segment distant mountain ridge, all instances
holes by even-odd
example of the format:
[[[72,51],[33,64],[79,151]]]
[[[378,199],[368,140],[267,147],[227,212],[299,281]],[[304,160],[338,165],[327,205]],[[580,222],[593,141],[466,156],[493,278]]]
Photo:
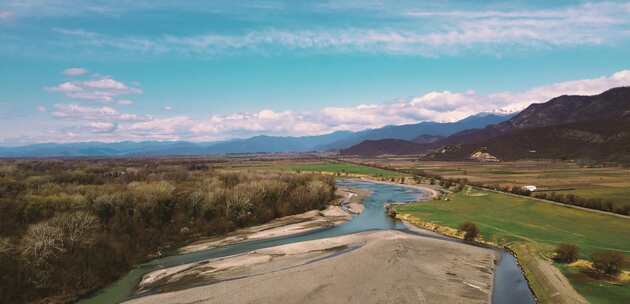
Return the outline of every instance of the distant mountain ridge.
[[[423,134],[424,135],[420,135],[410,141],[420,144],[426,144],[431,143],[444,139],[444,136],[435,135],[431,135]]]
[[[483,127],[489,124],[506,120],[510,116],[482,113],[451,123],[423,122],[416,124],[384,127],[356,132],[346,131],[339,131],[327,134],[314,136],[290,137],[272,136],[262,135],[244,139],[237,139],[219,142],[155,141],[134,142],[128,141],[111,143],[95,142],[65,143],[54,143],[36,144],[17,147],[0,147],[0,157],[72,157],[95,156],[117,157],[128,156],[190,155],[213,155],[235,153],[272,153],[295,152],[324,151],[343,149],[364,140],[364,138],[383,139],[389,136],[396,136],[411,140],[419,137],[426,136],[425,140],[433,141],[434,136],[441,136],[472,127]]]
[[[436,160],[466,160],[472,154],[483,149],[501,160],[508,161],[522,159],[574,159],[630,163],[630,120],[597,120],[541,127],[520,129],[480,142],[445,146],[442,150],[429,154],[424,158]]]
[[[484,128],[464,130],[431,143],[404,143],[407,152],[418,154],[431,152],[424,158],[438,160],[460,160],[467,159],[475,152],[483,150],[503,160],[510,160],[526,158],[552,158],[587,159],[605,161],[630,162],[630,87],[621,87],[608,90],[600,94],[591,96],[563,95],[540,104],[533,104],[510,119]],[[384,140],[358,145],[342,151],[343,154],[375,155],[371,151],[379,151],[385,154],[393,154],[400,149],[394,147],[387,149]]]
[[[479,128],[505,121],[513,117],[516,113],[503,115],[491,113],[479,113],[465,118],[455,122],[446,123],[432,122],[422,122],[414,124],[391,126],[387,126],[376,129],[372,129],[356,132],[353,136],[319,147],[319,150],[339,150],[347,148],[366,140],[399,139],[412,141],[420,136],[447,136],[466,129]]]
[[[605,161],[630,162],[630,87],[617,87],[596,95],[588,96],[566,95],[560,96],[541,104],[533,104],[509,120],[483,129],[463,131],[435,143],[433,147],[444,146],[448,148],[427,157],[434,159],[461,159],[483,147],[500,159],[509,160],[525,158],[553,158],[586,159]]]
[[[94,142],[68,143],[62,144],[56,143],[36,144],[18,147],[0,147],[0,157],[70,157],[93,156],[148,156],[171,155],[204,155],[238,153],[268,153],[313,151],[314,147],[332,142],[353,134],[348,131],[339,131],[333,133],[316,136],[293,137],[257,136],[246,139],[236,139],[228,141],[216,142],[156,141],[133,142],[129,141],[112,143]]]
[[[381,139],[379,140],[366,140],[347,149],[341,150],[341,154],[348,155],[372,156],[385,155],[406,155],[417,154],[425,150],[427,146],[410,141],[399,139]]]

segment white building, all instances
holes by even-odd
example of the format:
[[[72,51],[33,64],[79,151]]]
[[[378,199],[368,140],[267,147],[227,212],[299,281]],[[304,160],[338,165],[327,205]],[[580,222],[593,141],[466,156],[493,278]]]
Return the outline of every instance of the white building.
[[[537,187],[533,185],[525,185],[527,186],[523,186],[522,189],[525,190],[532,192],[535,192],[537,189]]]

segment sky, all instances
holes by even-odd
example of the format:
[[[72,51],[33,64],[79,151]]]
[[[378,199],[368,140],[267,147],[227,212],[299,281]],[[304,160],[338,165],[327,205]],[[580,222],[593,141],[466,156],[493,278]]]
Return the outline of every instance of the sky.
[[[317,135],[342,130],[355,130],[424,121],[454,121],[479,112],[513,112],[563,94],[595,95],[613,87],[630,85],[630,2],[538,1],[392,1],[375,0],[281,1],[52,0],[0,0],[0,146],[12,146],[46,142],[125,141],[165,140],[214,141],[265,134],[283,136]]]

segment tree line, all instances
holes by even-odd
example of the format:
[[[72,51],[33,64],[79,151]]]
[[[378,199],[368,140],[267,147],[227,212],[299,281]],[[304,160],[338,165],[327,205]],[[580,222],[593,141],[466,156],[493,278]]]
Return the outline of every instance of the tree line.
[[[199,236],[220,234],[242,227],[266,222],[274,218],[323,208],[334,199],[335,186],[333,177],[320,175],[221,169],[215,161],[199,159],[107,159],[103,160],[0,160],[0,303],[21,303],[45,300],[50,303],[71,302],[81,295],[110,283],[150,255],[164,250],[167,246],[181,243]]]

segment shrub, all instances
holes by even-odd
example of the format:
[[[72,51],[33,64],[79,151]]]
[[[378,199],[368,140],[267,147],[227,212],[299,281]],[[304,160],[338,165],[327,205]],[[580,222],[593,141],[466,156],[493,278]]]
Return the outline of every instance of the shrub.
[[[554,259],[559,262],[564,263],[571,263],[577,260],[578,257],[579,249],[576,245],[570,244],[560,244],[555,250],[555,255]]]
[[[459,226],[459,231],[461,231],[465,233],[463,238],[467,241],[472,241],[478,236],[479,232],[477,225],[471,222],[465,222]]]
[[[593,267],[598,271],[605,274],[610,275],[616,275],[620,273],[623,267],[624,259],[624,254],[620,252],[614,251],[607,250],[603,251],[597,251],[592,254]]]

